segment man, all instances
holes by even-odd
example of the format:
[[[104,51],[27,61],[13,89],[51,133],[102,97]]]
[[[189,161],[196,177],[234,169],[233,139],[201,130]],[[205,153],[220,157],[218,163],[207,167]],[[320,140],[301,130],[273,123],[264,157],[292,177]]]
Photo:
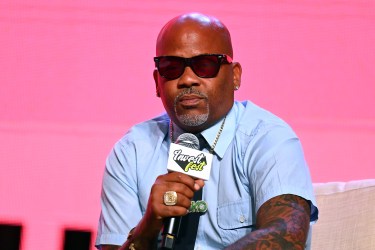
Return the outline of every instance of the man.
[[[310,223],[318,218],[310,177],[299,140],[289,126],[280,119],[250,102],[234,102],[234,91],[240,88],[242,70],[240,64],[232,61],[233,55],[230,34],[226,27],[216,18],[196,13],[190,13],[173,18],[162,29],[157,39],[154,77],[156,85],[156,95],[161,98],[167,114],[134,126],[115,146],[108,158],[103,179],[102,208],[96,244],[100,249],[153,249],[166,217],[187,216],[194,193],[202,192],[202,200],[206,202],[208,210],[199,216],[199,225],[194,229],[189,227],[186,231],[196,230],[195,249],[305,249]],[[202,135],[207,146],[203,151],[212,151],[213,163],[209,180],[205,182],[177,172],[167,172],[168,147],[181,134],[185,132]],[[178,197],[171,206],[163,197],[171,191]],[[185,243],[181,243],[177,249],[182,249]],[[181,230],[187,229],[182,222]]]

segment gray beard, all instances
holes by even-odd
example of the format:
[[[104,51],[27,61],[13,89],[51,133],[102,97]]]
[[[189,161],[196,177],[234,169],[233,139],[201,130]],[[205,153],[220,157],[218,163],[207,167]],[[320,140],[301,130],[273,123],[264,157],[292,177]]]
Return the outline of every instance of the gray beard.
[[[177,119],[179,120],[179,122],[187,126],[193,126],[193,127],[201,125],[207,121],[209,114],[209,106],[207,101],[207,103],[206,107],[207,111],[206,113],[197,115],[187,114],[186,115],[178,114],[176,106],[178,99],[185,94],[192,93],[205,97],[207,100],[207,96],[202,93],[199,91],[192,88],[188,89],[187,89],[182,92],[176,97],[174,107]]]
[[[206,112],[208,113],[197,115],[178,115],[177,113],[177,118],[179,121],[181,123],[187,126],[197,126],[201,125],[207,121],[209,112]],[[207,108],[208,110],[208,107]]]

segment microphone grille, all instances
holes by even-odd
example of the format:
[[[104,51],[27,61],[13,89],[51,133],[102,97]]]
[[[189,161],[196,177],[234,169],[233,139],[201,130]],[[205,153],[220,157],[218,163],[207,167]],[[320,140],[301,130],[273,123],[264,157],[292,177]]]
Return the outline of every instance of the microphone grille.
[[[199,142],[198,138],[194,134],[188,133],[182,133],[177,139],[175,143],[180,145],[194,149],[199,149]]]

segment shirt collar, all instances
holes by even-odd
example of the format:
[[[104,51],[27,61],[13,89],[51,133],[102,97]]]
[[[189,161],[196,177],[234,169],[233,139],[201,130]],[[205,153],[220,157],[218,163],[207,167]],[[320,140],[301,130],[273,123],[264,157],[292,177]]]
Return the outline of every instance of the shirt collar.
[[[214,152],[222,159],[229,145],[232,141],[234,137],[235,133],[236,121],[234,108],[232,107],[230,111],[226,116],[225,124],[224,125],[223,130],[214,149]],[[211,127],[201,132],[202,135],[209,144],[211,146],[213,144],[222,124],[224,118]]]

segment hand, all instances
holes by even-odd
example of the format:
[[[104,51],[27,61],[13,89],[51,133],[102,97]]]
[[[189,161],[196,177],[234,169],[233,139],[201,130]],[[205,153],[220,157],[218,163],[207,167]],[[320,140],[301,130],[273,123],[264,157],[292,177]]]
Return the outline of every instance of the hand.
[[[191,204],[191,200],[194,196],[194,192],[200,189],[204,186],[204,181],[199,179],[195,179],[187,175],[177,172],[172,172],[164,175],[158,176],[158,177],[152,187],[149,199],[146,213],[150,213],[149,214],[153,219],[160,220],[163,218],[168,217],[181,216],[186,215]],[[177,194],[177,204],[172,206],[168,206],[164,204],[164,194],[168,191],[175,191]]]
[[[142,249],[151,249],[163,225],[163,219],[167,217],[174,217],[186,215],[191,204],[191,199],[193,198],[194,192],[200,190],[204,185],[204,181],[200,179],[195,179],[182,173],[174,172],[173,172],[158,176],[151,189],[146,212],[142,219],[134,230],[133,238],[132,242],[135,242],[137,246],[142,246]],[[176,205],[168,206],[164,204],[164,194],[168,191],[175,191],[177,194],[177,201]],[[132,241],[127,241],[121,249],[128,249],[129,245]]]

